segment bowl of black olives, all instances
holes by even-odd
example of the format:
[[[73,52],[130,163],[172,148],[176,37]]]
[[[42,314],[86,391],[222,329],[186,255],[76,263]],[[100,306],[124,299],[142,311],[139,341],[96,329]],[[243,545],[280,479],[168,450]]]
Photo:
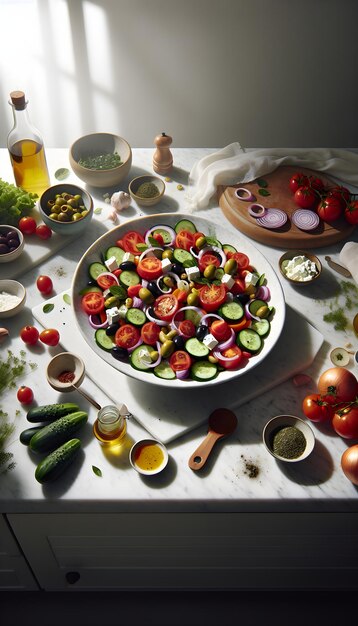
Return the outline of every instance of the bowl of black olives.
[[[18,258],[22,252],[24,247],[24,238],[22,232],[17,228],[13,226],[7,225],[0,225],[0,263],[10,262]]]

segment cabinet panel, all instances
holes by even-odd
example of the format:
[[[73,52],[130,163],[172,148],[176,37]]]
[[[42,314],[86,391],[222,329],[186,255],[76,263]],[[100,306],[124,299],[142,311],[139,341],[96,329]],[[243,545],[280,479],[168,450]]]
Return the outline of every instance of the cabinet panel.
[[[358,550],[358,514],[352,514],[192,514],[154,514],[133,514],[9,515],[10,522],[41,586],[46,589],[177,588],[212,588],[341,587],[358,586],[358,565],[355,557]]]
[[[33,576],[10,531],[3,516],[0,515],[0,590],[36,590],[38,588]]]

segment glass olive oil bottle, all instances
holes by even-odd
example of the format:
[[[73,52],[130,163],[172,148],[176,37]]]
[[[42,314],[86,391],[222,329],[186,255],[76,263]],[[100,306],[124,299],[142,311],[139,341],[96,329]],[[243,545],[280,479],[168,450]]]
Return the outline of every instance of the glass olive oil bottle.
[[[14,121],[14,125],[8,136],[7,143],[14,174],[16,185],[29,192],[36,193],[39,197],[50,185],[50,180],[46,160],[43,141],[39,131],[31,124],[27,109],[27,103],[24,92],[20,91],[14,91],[9,94],[11,99],[8,103],[12,106]]]

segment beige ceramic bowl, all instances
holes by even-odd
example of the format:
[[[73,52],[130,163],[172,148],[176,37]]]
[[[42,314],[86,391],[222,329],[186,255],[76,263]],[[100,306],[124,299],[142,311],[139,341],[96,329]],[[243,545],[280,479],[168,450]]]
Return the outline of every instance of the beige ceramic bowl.
[[[4,293],[19,298],[19,301],[6,310],[0,311],[0,318],[7,318],[12,317],[18,314],[24,307],[26,300],[26,291],[23,285],[17,281],[8,279],[2,279],[0,282],[0,294]]]
[[[165,185],[164,181],[160,178],[155,176],[149,175],[145,175],[134,178],[130,183],[129,186],[129,192],[132,198],[136,201],[138,205],[145,206],[153,206],[157,204],[160,200],[164,194],[165,190]],[[137,191],[142,183],[151,183],[155,184],[158,189],[158,195],[148,198],[144,198],[137,195]]]
[[[129,459],[132,466],[138,473],[149,476],[157,474],[161,472],[166,466],[169,458],[167,450],[165,446],[160,442],[154,439],[147,438],[136,442],[132,447],[130,451]],[[137,461],[139,450],[148,446],[155,446],[161,450],[163,459],[159,465],[155,466],[155,463],[153,463],[153,467],[146,469],[139,466]]]
[[[282,276],[288,281],[292,284],[297,285],[308,285],[315,281],[320,277],[322,270],[322,266],[320,261],[317,256],[306,251],[300,250],[289,250],[282,255],[279,260],[279,269]],[[289,278],[286,274],[283,266],[286,261],[290,261],[292,259],[296,256],[301,256],[305,256],[305,257],[316,264],[317,274],[307,281],[300,281]]]
[[[315,436],[310,426],[303,420],[295,416],[289,415],[280,415],[271,419],[265,426],[263,430],[263,441],[265,446],[269,453],[277,459],[284,462],[292,463],[301,461],[307,458],[313,450],[315,445]],[[286,458],[277,454],[273,451],[273,437],[277,431],[287,426],[296,428],[302,432],[306,440],[306,446],[304,452],[299,457],[293,458]]]
[[[93,200],[89,193],[80,187],[70,183],[62,183],[50,187],[43,193],[38,202],[39,211],[42,219],[46,225],[48,225],[51,230],[62,235],[78,235],[84,231],[91,221],[93,216]],[[49,215],[49,210],[47,205],[49,200],[54,200],[56,195],[66,192],[72,195],[81,195],[84,205],[89,212],[82,218],[76,221],[72,221],[64,222],[52,219]]]
[[[16,232],[18,239],[20,243],[18,247],[12,251],[4,254],[0,254],[0,263],[5,263],[13,261],[17,259],[21,254],[24,248],[24,238],[22,232],[17,228],[13,226],[7,225],[0,225],[0,236],[5,236],[11,231]]]
[[[79,386],[83,381],[85,374],[85,365],[82,359],[73,353],[68,352],[64,352],[58,354],[52,358],[47,367],[46,375],[49,383],[52,388],[59,392],[73,391],[73,385]],[[57,379],[62,372],[68,372],[66,371],[74,372],[74,379],[70,382],[62,382]]]
[[[75,174],[83,181],[89,185],[96,187],[112,187],[117,185],[129,175],[132,162],[132,151],[130,146],[126,140],[119,136],[108,133],[93,133],[81,137],[74,142],[70,148],[69,155],[69,159],[71,167]],[[82,158],[93,156],[97,156],[103,154],[109,154],[117,152],[121,158],[122,164],[117,167],[106,170],[95,170],[84,167],[77,162]]]

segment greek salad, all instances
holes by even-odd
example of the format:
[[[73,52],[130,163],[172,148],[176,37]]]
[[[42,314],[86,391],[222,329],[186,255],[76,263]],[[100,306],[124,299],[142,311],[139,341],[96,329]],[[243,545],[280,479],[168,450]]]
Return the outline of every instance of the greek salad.
[[[102,257],[88,266],[88,283],[80,291],[81,305],[94,331],[94,340],[101,349],[110,353],[113,358],[128,363],[137,370],[166,379],[208,381],[216,377],[222,370],[244,368],[248,361],[260,352],[270,331],[274,310],[270,303],[270,290],[264,275],[251,265],[250,259],[245,253],[231,245],[199,231],[190,219],[181,219],[173,228],[164,224],[157,224],[144,233],[133,230],[127,232],[111,246],[102,252]]]

